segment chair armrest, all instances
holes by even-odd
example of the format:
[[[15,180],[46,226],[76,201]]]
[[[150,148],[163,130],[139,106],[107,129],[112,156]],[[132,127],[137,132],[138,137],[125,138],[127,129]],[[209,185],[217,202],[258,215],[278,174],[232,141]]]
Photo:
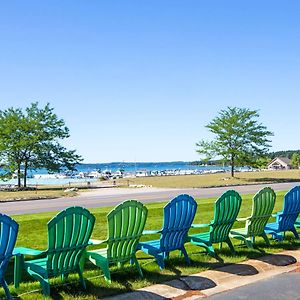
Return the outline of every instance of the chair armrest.
[[[280,212],[273,213],[272,212],[271,217],[278,217],[278,216],[283,214],[283,211],[278,211]]]
[[[108,240],[102,240],[90,239],[88,243],[90,245],[98,245],[104,243],[108,242],[106,241]]]
[[[151,234],[157,234],[161,233],[161,230],[144,230],[142,234],[144,235]]]
[[[13,255],[28,255],[35,256],[40,255],[45,253],[47,251],[42,251],[30,248],[22,247],[15,247],[13,251]]]
[[[212,225],[211,223],[207,224],[193,224],[192,223],[191,228],[201,228],[208,227]]]
[[[246,217],[242,218],[238,218],[235,220],[242,222],[242,221],[246,221],[250,218],[249,217]]]

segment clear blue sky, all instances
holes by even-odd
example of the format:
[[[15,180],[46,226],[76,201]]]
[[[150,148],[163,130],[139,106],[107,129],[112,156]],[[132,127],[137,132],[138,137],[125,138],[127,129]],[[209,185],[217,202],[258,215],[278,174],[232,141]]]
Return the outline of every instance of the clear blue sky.
[[[0,19],[0,109],[11,107],[25,107],[35,100],[43,105],[49,102],[59,117],[63,118],[70,129],[71,136],[65,146],[77,150],[87,162],[195,160],[199,158],[195,151],[195,142],[211,137],[205,126],[220,110],[229,106],[245,107],[260,110],[261,121],[274,133],[272,150],[299,149],[300,91],[300,1],[202,1],[198,0],[104,1],[48,1],[12,1],[1,2]]]

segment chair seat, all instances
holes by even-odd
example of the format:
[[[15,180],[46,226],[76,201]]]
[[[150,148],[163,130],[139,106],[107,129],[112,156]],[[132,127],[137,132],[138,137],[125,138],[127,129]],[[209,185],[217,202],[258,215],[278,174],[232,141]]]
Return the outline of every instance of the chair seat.
[[[230,231],[230,235],[241,235],[246,237],[248,236],[247,229],[248,228],[238,228],[240,229],[235,229]]]
[[[292,230],[294,229],[294,224],[285,224],[284,228],[280,228],[280,231],[279,228],[280,223],[276,222],[272,223],[268,223],[265,228],[265,231],[272,230],[270,231],[280,232]]]
[[[265,232],[268,233],[268,231],[275,232],[273,231],[278,232],[279,230],[279,224],[278,222],[274,222],[272,223],[268,223],[265,228]]]
[[[87,256],[92,257],[90,258],[95,258],[99,259],[103,258],[105,261],[107,258],[107,248],[102,248],[100,249],[87,251]]]
[[[140,242],[138,245],[137,249],[140,250],[146,249],[151,251],[160,252],[161,252],[160,247],[160,240],[149,240],[151,241],[144,242]]]
[[[200,233],[191,235],[188,236],[188,240],[191,242],[195,241],[196,242],[202,242],[206,244],[210,243],[210,232],[202,232],[204,233]]]

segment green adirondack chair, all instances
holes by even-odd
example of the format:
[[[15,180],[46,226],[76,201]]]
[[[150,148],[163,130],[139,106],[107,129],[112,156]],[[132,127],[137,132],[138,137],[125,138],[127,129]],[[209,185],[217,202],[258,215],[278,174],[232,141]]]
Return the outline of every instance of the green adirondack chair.
[[[50,295],[50,289],[49,278],[59,276],[66,277],[69,273],[76,272],[79,274],[80,281],[84,288],[86,288],[85,282],[82,273],[81,263],[80,261],[88,244],[94,226],[95,218],[88,210],[82,207],[69,207],[59,213],[48,222],[48,250],[42,251],[21,247],[15,249],[15,287],[18,287],[21,279],[21,272],[23,267],[31,276],[40,281],[42,288],[43,294],[47,296]],[[24,260],[24,255],[38,256],[41,257],[33,260]]]
[[[245,218],[241,218],[237,221],[246,221],[245,228],[235,229],[230,232],[230,237],[238,239],[244,242],[248,248],[252,249],[255,241],[255,236],[261,236],[265,241],[267,245],[270,245],[269,240],[264,230],[267,223],[272,214],[273,209],[275,204],[276,196],[275,192],[270,187],[265,187],[257,193],[253,198],[252,212],[251,216]]]
[[[229,233],[236,219],[240,209],[242,200],[241,196],[236,191],[232,190],[228,190],[215,202],[214,219],[208,224],[193,224],[191,228],[199,228],[210,227],[210,230],[206,232],[190,235],[187,237],[187,241],[191,242],[191,243],[201,247],[204,247],[209,254],[217,259],[222,260],[217,254],[212,244],[226,242],[232,252],[234,252],[234,248],[231,241],[229,237]]]
[[[117,264],[119,268],[120,266],[129,261],[136,266],[141,276],[143,276],[143,274],[137,259],[136,254],[137,246],[145,226],[148,210],[142,203],[135,200],[127,200],[116,207],[107,215],[108,223],[108,238],[102,241],[90,240],[91,243],[95,245],[103,243],[107,243],[107,247],[100,249],[87,251],[86,256],[91,262],[102,269],[105,279],[111,283],[111,279],[109,267],[110,264]]]

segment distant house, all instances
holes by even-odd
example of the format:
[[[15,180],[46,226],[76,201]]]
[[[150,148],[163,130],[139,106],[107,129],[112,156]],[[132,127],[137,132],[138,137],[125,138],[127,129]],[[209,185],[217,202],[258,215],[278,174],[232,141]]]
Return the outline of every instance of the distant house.
[[[292,168],[290,159],[286,157],[275,157],[268,165],[268,169],[271,170],[287,170]]]

